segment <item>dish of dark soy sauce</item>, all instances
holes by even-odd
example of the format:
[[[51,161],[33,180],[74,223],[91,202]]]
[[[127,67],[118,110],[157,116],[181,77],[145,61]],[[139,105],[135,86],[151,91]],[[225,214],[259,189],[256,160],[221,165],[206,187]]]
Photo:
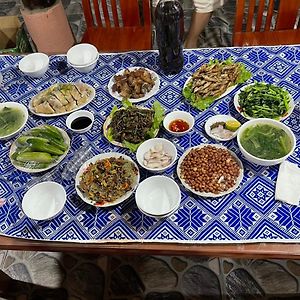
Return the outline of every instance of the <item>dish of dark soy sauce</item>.
[[[89,126],[92,122],[92,121],[89,117],[83,116],[82,116],[75,119],[71,122],[71,129],[76,130],[80,130],[84,129]]]

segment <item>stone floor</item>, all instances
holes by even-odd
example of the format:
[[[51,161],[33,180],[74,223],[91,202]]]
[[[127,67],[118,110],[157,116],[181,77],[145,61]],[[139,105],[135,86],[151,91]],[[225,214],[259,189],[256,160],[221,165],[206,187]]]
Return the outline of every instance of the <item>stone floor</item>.
[[[4,251],[0,251],[0,268],[4,273],[0,275],[0,299],[35,300],[101,300],[183,300],[222,299],[238,300],[251,299],[300,299],[300,261],[278,260],[253,260],[205,257],[141,256],[104,256],[67,253]],[[204,33],[199,38],[199,47],[231,46],[231,41],[234,16],[235,0],[228,0],[223,8],[215,12]],[[79,42],[85,27],[80,0],[63,0],[73,32]],[[0,15],[19,15],[19,2],[8,0],[0,0]],[[184,0],[183,5],[185,12],[185,28],[188,29],[192,11],[191,0]],[[8,291],[3,293],[5,285]]]
[[[16,282],[10,279],[11,287],[7,295],[0,294],[0,299],[67,300],[143,300],[177,300],[228,299],[240,300],[249,299],[300,299],[299,289],[300,277],[300,262],[283,260],[242,260],[225,258],[199,257],[147,256],[105,256],[65,253],[0,251],[0,269],[9,276],[20,281]],[[3,287],[4,279],[0,278],[0,292]]]

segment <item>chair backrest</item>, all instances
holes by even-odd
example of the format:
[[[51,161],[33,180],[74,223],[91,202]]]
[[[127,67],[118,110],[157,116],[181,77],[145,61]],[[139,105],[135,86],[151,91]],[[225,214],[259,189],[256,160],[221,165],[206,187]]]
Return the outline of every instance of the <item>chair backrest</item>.
[[[300,28],[299,23],[299,16],[300,0],[236,0],[236,14],[235,18],[234,34],[237,32],[256,32],[267,31],[280,30],[293,29]],[[275,12],[274,7],[277,1],[280,1],[277,13]]]
[[[136,0],[82,0],[83,9],[87,25],[87,27],[104,27],[108,28],[119,27],[129,27],[136,26],[138,27],[151,26],[151,17],[150,0],[141,0],[143,1]],[[106,5],[108,1],[110,2],[110,5]],[[141,6],[139,3],[141,2]]]

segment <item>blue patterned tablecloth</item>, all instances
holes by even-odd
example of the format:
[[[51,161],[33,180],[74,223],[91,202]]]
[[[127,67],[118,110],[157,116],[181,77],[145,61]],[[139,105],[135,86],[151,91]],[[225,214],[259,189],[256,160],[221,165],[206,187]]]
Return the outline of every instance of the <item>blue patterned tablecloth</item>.
[[[183,71],[175,76],[165,76],[158,67],[158,53],[154,51],[144,52],[133,52],[124,54],[100,55],[96,68],[88,74],[82,74],[71,68],[62,76],[57,69],[58,62],[66,60],[65,56],[51,56],[49,69],[42,79],[33,79],[22,75],[18,68],[20,56],[0,56],[0,71],[3,75],[3,83],[0,89],[0,102],[15,101],[27,105],[32,96],[56,82],[75,82],[80,80],[90,84],[96,89],[96,98],[85,108],[95,113],[95,122],[91,131],[83,135],[75,135],[68,132],[72,140],[71,149],[65,160],[53,170],[47,173],[33,176],[14,169],[8,157],[8,152],[13,140],[0,141],[0,198],[5,200],[0,208],[0,230],[2,235],[39,240],[91,242],[115,242],[126,241],[198,243],[267,242],[298,242],[300,237],[300,208],[276,201],[273,197],[279,166],[267,167],[257,166],[242,159],[245,169],[244,177],[240,186],[236,191],[224,197],[212,199],[198,197],[182,189],[181,205],[177,212],[163,220],[155,219],[144,215],[136,208],[134,196],[121,205],[108,209],[91,207],[80,200],[75,191],[73,178],[63,179],[62,174],[66,169],[72,176],[72,163],[77,161],[76,152],[83,144],[90,143],[92,154],[116,151],[135,157],[128,151],[112,145],[103,137],[102,126],[113,106],[121,104],[109,95],[107,88],[108,81],[114,74],[125,67],[136,66],[146,67],[157,72],[161,79],[160,91],[152,98],[142,104],[148,107],[157,99],[165,108],[166,112],[174,110],[186,110],[191,112],[195,118],[195,126],[190,134],[176,138],[169,135],[162,129],[158,134],[173,141],[180,156],[187,148],[203,143],[214,143],[204,132],[204,123],[211,116],[217,114],[231,114],[244,122],[233,107],[233,96],[237,89],[211,106],[208,110],[201,112],[189,106],[182,97],[181,92],[185,81],[196,69],[211,59],[225,60],[229,57],[244,63],[254,76],[251,80],[266,81],[287,88],[297,102],[300,97],[300,46],[283,46],[279,47],[223,48],[184,51],[185,63]],[[37,182],[49,179],[62,183],[67,192],[67,202],[63,211],[51,221],[36,222],[26,217],[21,209],[21,201],[28,187]],[[297,138],[297,148],[288,160],[300,165],[300,106],[298,102],[294,112],[284,123],[292,129]],[[66,116],[54,118],[42,118],[30,114],[25,130],[47,122],[65,129]],[[241,157],[236,141],[223,143]],[[164,174],[176,179],[175,166]],[[142,171],[142,179],[151,175]]]

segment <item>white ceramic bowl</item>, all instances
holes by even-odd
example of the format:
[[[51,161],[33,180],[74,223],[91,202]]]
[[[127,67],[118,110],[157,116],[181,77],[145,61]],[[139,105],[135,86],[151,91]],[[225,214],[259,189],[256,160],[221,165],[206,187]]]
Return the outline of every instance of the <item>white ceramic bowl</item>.
[[[78,133],[84,133],[90,130],[92,127],[94,121],[94,117],[93,113],[90,112],[85,110],[79,110],[72,113],[67,117],[66,122],[66,126],[72,131]],[[72,126],[72,124],[76,119],[78,122],[80,117],[86,117],[90,119],[91,121],[91,123],[87,126],[77,129]]]
[[[59,183],[49,181],[36,184],[25,193],[22,203],[22,208],[25,214],[30,218],[36,220],[47,220],[52,218],[62,211],[66,201],[66,193],[64,188]]]
[[[181,193],[179,187],[175,181],[168,177],[156,175],[156,176],[149,177],[139,184],[135,194],[136,203],[141,212],[145,213],[154,217],[160,217],[165,216],[174,211],[178,206],[180,202],[181,198]]]
[[[141,166],[147,170],[155,173],[159,173],[164,171],[171,167],[175,162],[177,158],[177,150],[174,144],[171,142],[163,138],[153,138],[143,142],[138,148],[136,153],[136,157],[139,164]],[[144,157],[146,153],[147,152],[155,146],[161,144],[164,152],[171,156],[171,161],[167,166],[158,168],[154,168],[148,167],[144,165]]]
[[[26,107],[22,104],[15,102],[3,102],[5,103],[0,103],[0,111],[6,107],[19,109],[22,113],[23,117],[23,121],[19,128],[17,129],[13,132],[4,136],[0,136],[0,140],[11,138],[14,136],[23,129],[28,119],[28,111]]]
[[[70,63],[69,62],[70,66],[71,66],[78,71],[82,73],[88,73],[94,69],[97,63],[99,56],[99,54],[98,54],[95,60],[89,64],[80,66],[78,65],[73,65]]]
[[[207,135],[216,140],[221,141],[228,141],[236,137],[239,129],[238,129],[235,131],[233,131],[231,137],[225,138],[221,138],[211,133],[211,126],[216,123],[221,122],[225,122],[230,120],[234,120],[237,121],[236,119],[228,115],[216,115],[211,117],[206,121],[206,122],[204,127],[207,134]]]
[[[81,67],[90,65],[95,62],[95,61],[98,57],[99,54],[97,49],[94,45],[86,43],[81,43],[83,44],[78,44],[70,48],[67,53],[67,59],[68,63],[72,65],[73,67],[77,66]]]
[[[191,130],[193,128],[194,124],[194,118],[190,113],[183,111],[175,111],[168,113],[165,117],[163,123],[163,125],[168,132],[172,134],[177,136],[181,136],[185,134]],[[173,121],[177,120],[180,119],[186,121],[189,125],[189,129],[185,131],[181,132],[175,132],[170,130],[169,127],[170,123]]]
[[[26,75],[35,78],[39,78],[43,76],[47,70],[49,65],[49,58],[46,54],[42,53],[34,53],[27,55],[20,60],[19,65],[19,69]]]
[[[237,139],[238,145],[244,157],[249,161],[258,165],[269,166],[279,164],[289,157],[293,152],[295,148],[296,144],[296,140],[295,136],[289,127],[282,123],[278,121],[271,119],[265,118],[262,118],[258,119],[254,119],[247,122],[242,125],[239,130],[237,135]],[[251,154],[245,150],[243,146],[241,144],[241,137],[246,129],[250,127],[251,126],[256,125],[258,124],[269,124],[281,129],[283,129],[287,134],[291,140],[292,146],[290,152],[286,155],[285,156],[278,159],[269,160],[256,157]]]

